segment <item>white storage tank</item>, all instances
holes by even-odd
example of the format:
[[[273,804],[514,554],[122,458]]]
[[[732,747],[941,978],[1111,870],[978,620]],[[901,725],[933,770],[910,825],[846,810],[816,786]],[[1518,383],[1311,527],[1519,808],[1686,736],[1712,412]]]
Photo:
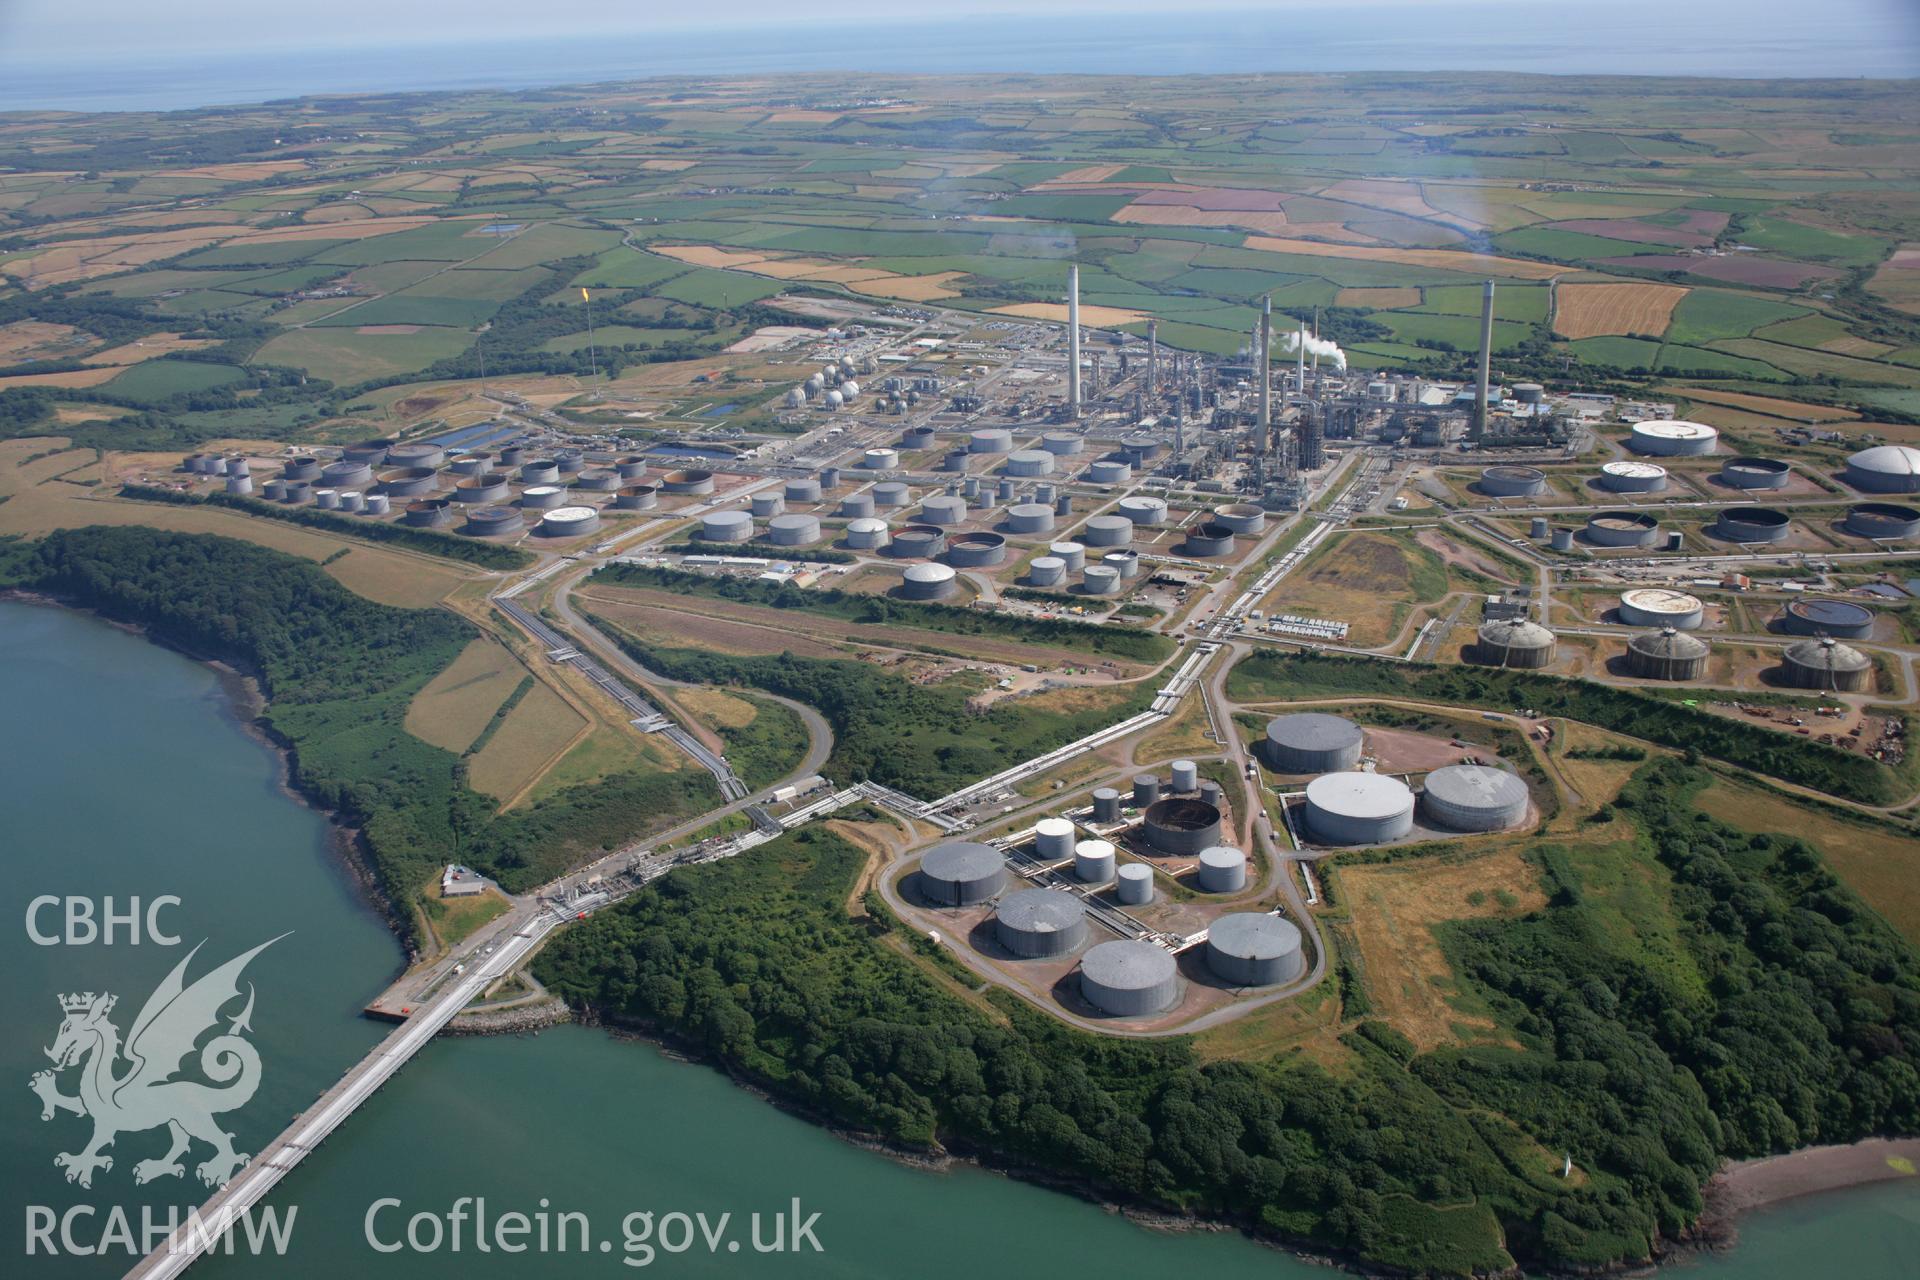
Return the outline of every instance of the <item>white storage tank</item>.
[[[1114,844],[1104,840],[1090,839],[1077,842],[1074,850],[1075,876],[1081,882],[1091,884],[1104,884],[1113,878],[1115,866],[1116,852]]]
[[[1055,556],[1040,556],[1029,563],[1028,584],[1037,587],[1055,587],[1064,583],[1066,576],[1066,566],[1064,561]]]
[[[1054,468],[1054,455],[1044,450],[1021,450],[1010,453],[1006,466],[1006,475],[1018,477],[1038,477],[1052,475]]]
[[[1335,773],[1353,768],[1358,764],[1364,745],[1363,730],[1354,722],[1332,714],[1310,712],[1277,716],[1269,721],[1266,732],[1268,764],[1278,773],[1294,775]]]
[[[911,494],[907,485],[899,482],[882,482],[874,486],[871,492],[876,507],[887,508],[899,508],[908,505],[911,499]]]
[[[1082,453],[1084,446],[1084,438],[1076,433],[1057,431],[1043,433],[1041,440],[1041,448],[1051,454],[1064,456]]]
[[[1244,851],[1228,846],[1214,846],[1202,851],[1199,857],[1197,876],[1198,887],[1204,892],[1217,893],[1231,893],[1243,890],[1247,882],[1247,860]]]
[[[712,512],[702,516],[701,536],[704,540],[719,542],[737,542],[750,541],[753,536],[752,518],[748,512],[730,509]]]
[[[1117,594],[1120,584],[1120,576],[1118,570],[1104,565],[1093,565],[1086,568],[1083,573],[1082,584],[1086,594],[1102,595]]]
[[[1051,958],[1070,954],[1085,942],[1087,934],[1085,906],[1079,897],[1062,890],[1050,888],[1032,888],[1014,892],[1001,899],[995,914],[996,938],[1008,951],[1021,958]]]
[[[934,495],[923,500],[920,519],[926,523],[940,525],[955,525],[963,523],[967,516],[966,498],[956,495]]]
[[[875,504],[870,494],[859,493],[849,495],[842,499],[839,515],[845,518],[862,518],[873,517],[875,510]]]
[[[1080,967],[1082,996],[1095,1008],[1113,1017],[1141,1017],[1164,1011],[1175,1003],[1178,995],[1177,966],[1172,954],[1151,943],[1134,940],[1117,940],[1098,944],[1083,956]]]
[[[556,508],[545,513],[536,531],[545,536],[562,537],[578,536],[595,532],[601,527],[598,513],[594,508],[585,506],[569,506]]]
[[[877,518],[869,517],[850,521],[846,526],[845,543],[850,550],[870,550],[884,548],[888,537],[888,527],[885,521]]]
[[[1421,802],[1427,817],[1438,827],[1461,832],[1487,832],[1507,829],[1524,823],[1529,807],[1529,791],[1524,781],[1512,772],[1488,765],[1458,764],[1437,769],[1427,776]]]
[[[1232,503],[1219,506],[1213,511],[1213,520],[1242,536],[1256,536],[1262,534],[1265,528],[1265,510],[1259,506],[1251,503]]]
[[[1000,851],[988,845],[964,841],[943,844],[928,852],[922,859],[919,874],[919,890],[930,902],[947,906],[966,906],[986,901],[1000,895],[1007,882],[1005,860]]]
[[[1170,768],[1170,791],[1174,793],[1188,793],[1198,789],[1198,766],[1193,760],[1179,759],[1172,762]]]
[[[797,503],[815,503],[821,500],[822,490],[820,482],[817,478],[809,477],[789,480],[784,484],[784,498],[786,502]]]
[[[1601,487],[1610,491],[1628,493],[1646,493],[1663,491],[1668,487],[1669,479],[1666,469],[1656,464],[1636,461],[1615,461],[1602,466],[1598,482]]]
[[[1075,843],[1075,828],[1071,821],[1057,817],[1041,818],[1036,825],[1036,850],[1040,857],[1050,859],[1063,859],[1073,854]]]
[[[863,468],[871,470],[890,470],[898,467],[900,460],[898,452],[891,448],[873,448],[865,451],[862,462]]]
[[[803,546],[818,542],[822,535],[820,522],[817,517],[805,514],[784,514],[770,519],[767,526],[767,539],[775,545],[788,546]]]
[[[1141,863],[1129,863],[1119,867],[1116,874],[1115,897],[1120,904],[1130,906],[1146,905],[1153,901],[1153,873],[1151,867]]]
[[[1618,617],[1623,624],[1637,626],[1672,627],[1678,630],[1696,630],[1704,624],[1704,604],[1699,598],[1687,593],[1665,588],[1638,588],[1623,592],[1619,598]]]
[[[1848,458],[1842,478],[1856,489],[1877,493],[1920,493],[1920,448],[1903,445],[1887,444],[1872,447],[1855,453]]]
[[[534,510],[549,510],[561,506],[568,497],[568,490],[563,487],[551,485],[536,485],[524,489],[521,496],[522,508]]]
[[[1128,545],[1132,540],[1134,525],[1130,520],[1118,515],[1100,515],[1089,518],[1082,529],[1079,540],[1089,547],[1116,547]]]
[[[1132,467],[1128,462],[1113,460],[1101,460],[1090,463],[1084,474],[1089,483],[1104,485],[1124,484],[1132,479]]]
[[[1084,569],[1086,562],[1086,549],[1084,544],[1074,541],[1053,542],[1049,548],[1049,554],[1063,562],[1068,572],[1079,572]]]
[[[975,430],[970,434],[968,452],[975,454],[1007,454],[1012,448],[1012,436],[1009,430],[995,428]]]
[[[940,600],[952,596],[957,588],[957,578],[955,570],[949,566],[935,563],[918,563],[907,566],[903,573],[901,596],[909,600],[930,601]]]
[[[1223,981],[1236,986],[1274,986],[1300,979],[1306,971],[1300,929],[1282,917],[1271,913],[1235,913],[1218,917],[1209,928],[1206,956],[1207,969]]]
[[[1121,499],[1115,506],[1114,513],[1125,518],[1135,525],[1157,525],[1165,522],[1168,512],[1167,504],[1163,499],[1142,495],[1133,495]]]
[[[1344,845],[1377,844],[1404,837],[1411,831],[1415,797],[1403,781],[1383,774],[1348,772],[1323,775],[1309,783],[1306,793],[1305,819],[1308,832],[1321,842]]]
[[[1042,503],[1022,503],[1008,508],[1006,515],[1006,525],[1008,532],[1016,534],[1033,534],[1051,531],[1054,526],[1054,514],[1051,507]]]
[[[1711,454],[1717,446],[1718,431],[1707,424],[1678,420],[1653,420],[1635,423],[1630,430],[1628,446],[1636,452],[1652,456],[1698,456]]]

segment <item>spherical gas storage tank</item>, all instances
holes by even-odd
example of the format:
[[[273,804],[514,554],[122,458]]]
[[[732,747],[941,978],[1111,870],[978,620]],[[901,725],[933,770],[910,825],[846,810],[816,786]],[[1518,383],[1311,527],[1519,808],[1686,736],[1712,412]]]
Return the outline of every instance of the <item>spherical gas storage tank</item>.
[[[924,499],[921,505],[920,519],[925,523],[941,525],[956,525],[965,522],[967,511],[966,498],[956,495],[935,495]]]
[[[1269,765],[1278,773],[1296,775],[1333,773],[1354,768],[1358,764],[1364,745],[1363,730],[1354,722],[1332,714],[1309,712],[1277,716],[1269,721],[1266,731],[1266,752]]]
[[[671,494],[699,495],[712,494],[715,489],[715,478],[712,472],[704,469],[682,469],[666,473],[660,482],[660,489]]]
[[[1111,842],[1097,839],[1079,840],[1074,847],[1074,876],[1080,882],[1090,884],[1105,884],[1113,878],[1116,860],[1116,848]]]
[[[1076,841],[1074,824],[1069,820],[1057,817],[1040,818],[1035,827],[1036,851],[1041,858],[1052,860],[1064,859],[1072,856]]]
[[[924,601],[940,600],[952,596],[957,589],[957,577],[954,569],[946,565],[931,563],[917,563],[907,567],[903,572],[900,591],[903,598]]]
[[[556,484],[560,477],[558,463],[550,459],[538,459],[521,464],[518,472],[523,484],[544,486]]]
[[[1633,511],[1604,511],[1591,516],[1582,534],[1588,542],[1599,546],[1619,548],[1650,547],[1658,541],[1659,523],[1653,516]]]
[[[1013,892],[1000,900],[995,913],[995,937],[1006,950],[1021,958],[1051,958],[1066,955],[1078,949],[1087,939],[1086,909],[1083,901],[1072,893],[1052,888],[1033,888]]]
[[[1651,456],[1700,456],[1710,454],[1717,448],[1718,430],[1706,424],[1679,420],[1653,420],[1635,423],[1631,428],[1627,444],[1635,452]]]
[[[1153,901],[1153,873],[1151,867],[1141,863],[1129,863],[1117,867],[1114,892],[1116,900],[1122,905],[1132,906],[1147,905]]]
[[[1132,540],[1134,528],[1133,522],[1119,515],[1098,515],[1088,519],[1081,530],[1079,540],[1087,547],[1116,547],[1128,545]]]
[[[570,492],[565,487],[554,485],[536,485],[524,489],[521,496],[522,508],[534,510],[550,510],[565,504]]]
[[[871,491],[875,506],[881,508],[899,508],[908,505],[911,500],[911,492],[906,484],[898,482],[883,482],[875,485]]]
[[[456,487],[453,492],[454,500],[464,505],[491,505],[505,503],[510,499],[510,487],[504,476],[487,475],[472,478]]]
[[[869,516],[850,521],[845,528],[844,543],[850,550],[875,550],[885,547],[888,537],[888,526],[884,520]]]
[[[436,529],[451,526],[454,522],[454,510],[449,499],[421,499],[408,503],[403,514],[403,523],[411,527]]]
[[[968,452],[975,454],[1007,454],[1012,448],[1012,433],[1006,429],[989,428],[974,431],[969,435]]]
[[[572,486],[576,491],[595,492],[614,492],[620,487],[621,478],[616,470],[603,468],[590,468],[582,471],[573,479]]]
[[[1142,495],[1133,495],[1121,499],[1114,507],[1113,513],[1123,517],[1136,525],[1155,525],[1163,523],[1167,519],[1168,509],[1166,501],[1160,498]]]
[[[1845,532],[1861,537],[1876,540],[1910,540],[1920,536],[1920,510],[1903,505],[1883,503],[1867,503],[1851,507],[1841,525]]]
[[[1790,463],[1782,460],[1770,458],[1743,456],[1727,459],[1719,473],[1719,481],[1728,487],[1746,491],[1778,490],[1787,486],[1792,474]]]
[[[1540,669],[1552,664],[1556,653],[1556,638],[1549,629],[1525,618],[1484,621],[1477,630],[1475,651],[1468,656],[1481,664],[1514,669]]]
[[[1635,636],[1628,642],[1627,665],[1631,674],[1640,678],[1673,681],[1697,680],[1705,673],[1710,651],[1708,644],[1696,636],[1668,628]]]
[[[1085,1000],[1106,1015],[1121,1017],[1141,1017],[1161,1012],[1174,1005],[1178,995],[1177,966],[1173,955],[1154,944],[1136,940],[1117,940],[1098,944],[1083,955],[1080,966],[1080,988]]]
[[[803,546],[818,542],[823,535],[819,519],[813,515],[788,513],[771,518],[767,524],[766,540],[775,545],[786,546]]]
[[[1131,465],[1127,462],[1108,459],[1096,461],[1088,465],[1083,476],[1089,483],[1104,485],[1124,484],[1131,480],[1133,471]]]
[[[1082,587],[1085,593],[1093,595],[1106,595],[1118,593],[1121,582],[1119,570],[1104,564],[1086,566],[1082,574]]]
[[[1043,433],[1040,443],[1043,450],[1051,454],[1064,456],[1078,454],[1083,451],[1085,444],[1084,437],[1071,432],[1054,431]]]
[[[1789,633],[1803,635],[1825,635],[1846,639],[1864,638],[1871,634],[1875,618],[1873,611],[1855,602],[1823,598],[1802,599],[1791,601],[1782,613],[1779,624],[1780,629]]]
[[[1222,819],[1221,811],[1214,805],[1195,798],[1176,797],[1159,799],[1144,812],[1142,834],[1148,846],[1158,853],[1191,857],[1219,843]]]
[[[1247,860],[1244,851],[1228,846],[1214,846],[1200,852],[1196,879],[1200,891],[1214,893],[1231,893],[1243,890],[1247,882]]]
[[[894,534],[887,549],[891,555],[901,558],[931,559],[945,551],[945,532],[940,528],[923,524],[907,525]]]
[[[621,488],[616,496],[613,506],[619,510],[647,510],[657,508],[659,499],[657,486],[649,484],[630,484]]]
[[[374,483],[374,474],[371,465],[361,462],[343,461],[328,465],[321,470],[322,483],[337,489],[348,488],[359,488]]]
[[[1536,496],[1547,491],[1547,478],[1545,472],[1535,467],[1512,465],[1494,465],[1482,470],[1479,480],[1479,489],[1483,494],[1496,497],[1519,497]]]
[[[1074,541],[1063,541],[1050,544],[1049,553],[1063,562],[1069,572],[1078,572],[1084,569],[1086,564],[1086,549],[1084,544]]]
[[[1848,458],[1841,478],[1860,491],[1878,493],[1920,493],[1920,448],[1903,445],[1886,444],[1872,447],[1855,453]]]
[[[594,508],[586,506],[563,506],[546,512],[536,530],[540,535],[552,537],[578,536],[595,532],[600,528],[599,514]]]
[[[1524,781],[1511,771],[1486,765],[1455,764],[1432,771],[1426,779],[1421,801],[1426,817],[1437,827],[1460,832],[1487,832],[1507,829],[1523,823],[1529,810],[1529,791]]]
[[[1823,636],[1797,642],[1786,649],[1783,655],[1781,673],[1786,684],[1798,688],[1842,692],[1860,692],[1868,689],[1873,675],[1873,662],[1867,655],[1830,637]]]
[[[1705,619],[1704,604],[1697,596],[1667,588],[1636,588],[1623,592],[1619,598],[1618,618],[1625,625],[1661,627],[1670,626],[1678,630],[1694,630],[1703,625]]]
[[[1003,563],[1006,557],[1006,540],[1002,535],[986,532],[964,532],[949,537],[945,558],[950,565],[969,568],[994,566]]]
[[[1236,535],[1232,529],[1218,523],[1208,522],[1191,526],[1187,531],[1183,547],[1184,555],[1196,558],[1216,558],[1233,555],[1237,547]]]
[[[928,901],[945,906],[966,906],[986,901],[1000,894],[1009,880],[1004,858],[998,849],[983,844],[962,841],[941,844],[922,857],[918,875],[918,890]]]
[[[753,495],[750,499],[750,512],[754,517],[765,518],[783,513],[785,509],[785,498],[780,494],[761,493]]]
[[[875,505],[870,493],[849,494],[842,499],[839,512],[840,517],[852,519],[872,517],[875,510]]]
[[[519,510],[510,506],[483,506],[469,509],[463,532],[475,537],[488,537],[522,533],[526,526]]]
[[[1602,465],[1598,479],[1600,487],[1614,492],[1633,493],[1650,493],[1666,490],[1670,479],[1665,468],[1653,463],[1633,461],[1617,461]]]
[[[752,540],[754,531],[750,513],[739,510],[723,510],[708,513],[702,517],[700,535],[703,540],[718,542],[740,542]]]
[[[1323,775],[1307,784],[1305,814],[1307,831],[1320,842],[1344,845],[1377,844],[1403,837],[1411,831],[1415,803],[1412,791],[1397,778],[1379,774],[1348,772]]]
[[[1052,475],[1055,463],[1054,455],[1044,450],[1019,450],[1009,454],[1004,473],[1014,477],[1038,477]]]
[[[1064,583],[1066,576],[1066,565],[1062,559],[1052,556],[1040,556],[1029,563],[1027,579],[1029,585],[1037,587],[1055,587]]]
[[[1242,536],[1256,536],[1264,533],[1266,513],[1263,508],[1251,503],[1229,503],[1215,508],[1212,514],[1213,522],[1223,526]]]
[[[1051,506],[1043,503],[1021,503],[1008,508],[1006,514],[1006,527],[1008,532],[1018,534],[1033,534],[1051,531],[1054,526],[1054,514]]]
[[[405,468],[438,468],[446,462],[445,450],[437,444],[398,444],[389,448],[383,461],[388,467]]]
[[[899,467],[900,459],[898,452],[891,448],[874,448],[864,451],[861,464],[863,468],[870,470],[889,470]]]
[[[1206,954],[1206,966],[1214,976],[1234,986],[1272,986],[1294,981],[1305,975],[1306,967],[1300,930],[1284,917],[1268,913],[1232,913],[1216,918],[1209,927]]]
[[[1769,508],[1744,506],[1723,508],[1711,530],[1718,538],[1741,544],[1775,543],[1785,541],[1791,533],[1791,520],[1785,512]]]

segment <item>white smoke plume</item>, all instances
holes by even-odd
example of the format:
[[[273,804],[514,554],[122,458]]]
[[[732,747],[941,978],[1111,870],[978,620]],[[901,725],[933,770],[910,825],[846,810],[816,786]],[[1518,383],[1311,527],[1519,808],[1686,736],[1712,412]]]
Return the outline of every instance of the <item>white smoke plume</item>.
[[[1313,337],[1297,330],[1284,333],[1284,348],[1288,355],[1297,355],[1304,339],[1306,353],[1311,356],[1332,361],[1336,368],[1342,371],[1347,369],[1347,360],[1344,351],[1333,341]]]

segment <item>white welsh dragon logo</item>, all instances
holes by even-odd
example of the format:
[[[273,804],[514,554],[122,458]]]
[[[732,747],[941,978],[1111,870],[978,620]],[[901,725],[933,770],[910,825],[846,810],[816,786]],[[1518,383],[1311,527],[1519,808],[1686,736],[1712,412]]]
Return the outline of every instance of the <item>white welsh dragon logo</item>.
[[[207,1040],[198,1055],[200,1073],[213,1084],[175,1077],[204,1033],[217,1027],[223,1008],[240,995],[238,980],[246,965],[277,938],[244,953],[187,986],[183,976],[200,947],[196,946],[153,992],[132,1025],[123,1048],[118,1029],[108,1018],[118,998],[108,993],[61,996],[65,1016],[53,1046],[45,1051],[55,1067],[35,1073],[29,1085],[43,1102],[43,1121],[63,1111],[93,1119],[93,1137],[80,1152],[57,1154],[53,1162],[81,1187],[90,1187],[95,1170],[112,1170],[112,1158],[102,1153],[118,1135],[166,1126],[172,1145],[162,1157],[138,1161],[133,1168],[136,1184],[185,1173],[181,1160],[196,1139],[213,1147],[213,1155],[196,1166],[199,1178],[211,1188],[225,1185],[252,1157],[234,1150],[232,1138],[215,1120],[217,1114],[242,1108],[253,1096],[260,1081],[260,1056],[242,1034],[249,1031],[255,995],[248,984],[244,1009],[230,1020],[228,1030]],[[80,1067],[77,1096],[58,1092],[57,1073]]]

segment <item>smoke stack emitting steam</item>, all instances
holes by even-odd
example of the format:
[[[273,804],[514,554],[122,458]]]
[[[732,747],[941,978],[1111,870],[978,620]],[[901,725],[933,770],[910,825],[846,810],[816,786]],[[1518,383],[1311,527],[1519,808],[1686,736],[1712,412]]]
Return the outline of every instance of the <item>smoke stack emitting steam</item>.
[[[1344,371],[1348,367],[1344,351],[1333,341],[1310,336],[1303,327],[1287,336],[1287,350],[1299,357],[1302,363],[1308,355],[1330,360],[1338,370]]]

